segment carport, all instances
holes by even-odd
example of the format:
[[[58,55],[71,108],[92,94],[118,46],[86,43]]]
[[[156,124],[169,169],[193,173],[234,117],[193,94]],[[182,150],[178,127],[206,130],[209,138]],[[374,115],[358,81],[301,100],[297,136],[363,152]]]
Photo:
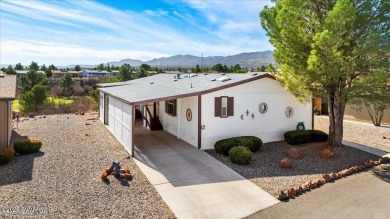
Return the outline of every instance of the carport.
[[[140,121],[135,122],[135,153],[134,159],[136,163],[140,168],[178,218],[242,218],[280,202],[269,194],[212,157],[202,150],[199,150],[168,132],[162,131],[156,131],[150,132],[142,126]]]

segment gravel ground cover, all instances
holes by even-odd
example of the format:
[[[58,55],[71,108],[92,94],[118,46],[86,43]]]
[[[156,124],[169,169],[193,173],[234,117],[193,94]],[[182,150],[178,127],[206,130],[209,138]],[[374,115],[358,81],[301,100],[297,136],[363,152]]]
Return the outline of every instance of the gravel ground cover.
[[[383,151],[390,152],[390,139],[383,139],[383,136],[390,136],[390,126],[380,126],[382,127],[375,126],[371,123],[366,123],[354,121],[344,120],[344,140],[356,143],[378,149]],[[321,130],[328,133],[329,124],[329,120],[327,116],[315,116],[315,129]]]
[[[292,146],[283,141],[278,142],[265,143],[258,152],[253,153],[252,162],[248,165],[236,165],[230,162],[229,158],[215,152],[215,150],[208,150],[206,152],[258,186],[272,195],[279,190],[284,190],[289,188],[321,177],[323,173],[337,172],[355,165],[359,165],[371,159],[378,159],[377,156],[352,148],[346,146],[334,149],[336,156],[330,159],[324,159],[320,156],[322,151],[327,147],[325,143],[312,143],[294,146],[303,154],[303,159],[295,160],[291,159],[292,165],[292,169],[283,169],[279,167],[280,160],[288,156],[288,151]]]
[[[14,130],[12,141],[19,138],[40,138],[43,143],[41,152],[29,155],[18,156],[10,163],[0,167],[0,218],[122,218],[176,218],[172,212],[132,159],[128,155],[125,150],[109,132],[100,121],[95,119],[99,116],[95,113],[83,116],[71,115],[53,115],[38,119],[20,122],[18,130]],[[100,181],[100,174],[102,170],[108,168],[114,160],[120,160],[122,168],[128,167],[134,176],[132,181],[120,181],[110,175],[108,184]]]

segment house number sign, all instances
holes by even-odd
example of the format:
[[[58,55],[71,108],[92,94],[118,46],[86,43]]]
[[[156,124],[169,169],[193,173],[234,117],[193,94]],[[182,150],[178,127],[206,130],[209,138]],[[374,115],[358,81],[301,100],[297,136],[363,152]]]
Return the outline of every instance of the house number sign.
[[[189,120],[189,123],[192,119],[192,113],[191,109],[188,108],[186,111],[186,118],[188,122]]]

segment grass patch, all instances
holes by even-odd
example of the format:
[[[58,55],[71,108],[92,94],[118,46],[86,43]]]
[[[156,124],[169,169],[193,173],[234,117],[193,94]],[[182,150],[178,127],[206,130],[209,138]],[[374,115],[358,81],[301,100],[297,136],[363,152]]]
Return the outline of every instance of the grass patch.
[[[74,102],[74,100],[69,98],[58,98],[48,97],[47,100],[52,102],[53,100],[55,104],[55,105],[59,105],[60,103],[63,104],[70,104]],[[20,104],[19,100],[14,100],[12,103],[12,110],[16,112],[17,112],[21,111],[19,110],[20,108]]]

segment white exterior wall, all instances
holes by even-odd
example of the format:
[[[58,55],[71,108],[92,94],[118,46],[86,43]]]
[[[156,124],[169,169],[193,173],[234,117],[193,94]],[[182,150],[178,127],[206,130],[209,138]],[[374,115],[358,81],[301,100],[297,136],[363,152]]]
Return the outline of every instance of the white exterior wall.
[[[158,111],[160,121],[163,126],[164,130],[174,135],[179,139],[181,139],[197,148],[198,140],[198,97],[194,96],[195,97],[189,97],[185,98],[177,99],[177,115],[178,116],[174,117],[166,113],[165,112],[165,102],[163,101],[159,102],[159,113]],[[192,115],[192,121],[187,121],[186,114],[186,109],[191,109]]]
[[[111,132],[126,149],[131,156],[132,154],[132,124],[133,118],[132,106],[110,96],[109,99],[109,116],[108,127]]]
[[[213,149],[215,142],[221,139],[237,136],[250,135],[259,137],[264,142],[278,141],[284,139],[283,135],[286,131],[295,130],[298,122],[304,122],[306,129],[311,129],[312,125],[312,106],[310,102],[303,105],[296,102],[292,94],[285,90],[277,81],[267,78],[258,80],[229,88],[211,93],[202,96],[202,118],[201,125],[206,126],[202,133],[202,149]],[[226,118],[214,117],[214,97],[227,96],[234,97],[234,116]],[[265,114],[261,114],[258,109],[260,103],[266,102],[269,108]],[[285,108],[291,106],[294,110],[294,115],[290,118],[285,117]],[[254,113],[255,119],[251,118],[252,113]],[[247,109],[250,113],[247,117],[246,113]],[[244,119],[239,118],[244,114]]]
[[[100,91],[99,94],[99,118],[104,124],[104,93]]]

